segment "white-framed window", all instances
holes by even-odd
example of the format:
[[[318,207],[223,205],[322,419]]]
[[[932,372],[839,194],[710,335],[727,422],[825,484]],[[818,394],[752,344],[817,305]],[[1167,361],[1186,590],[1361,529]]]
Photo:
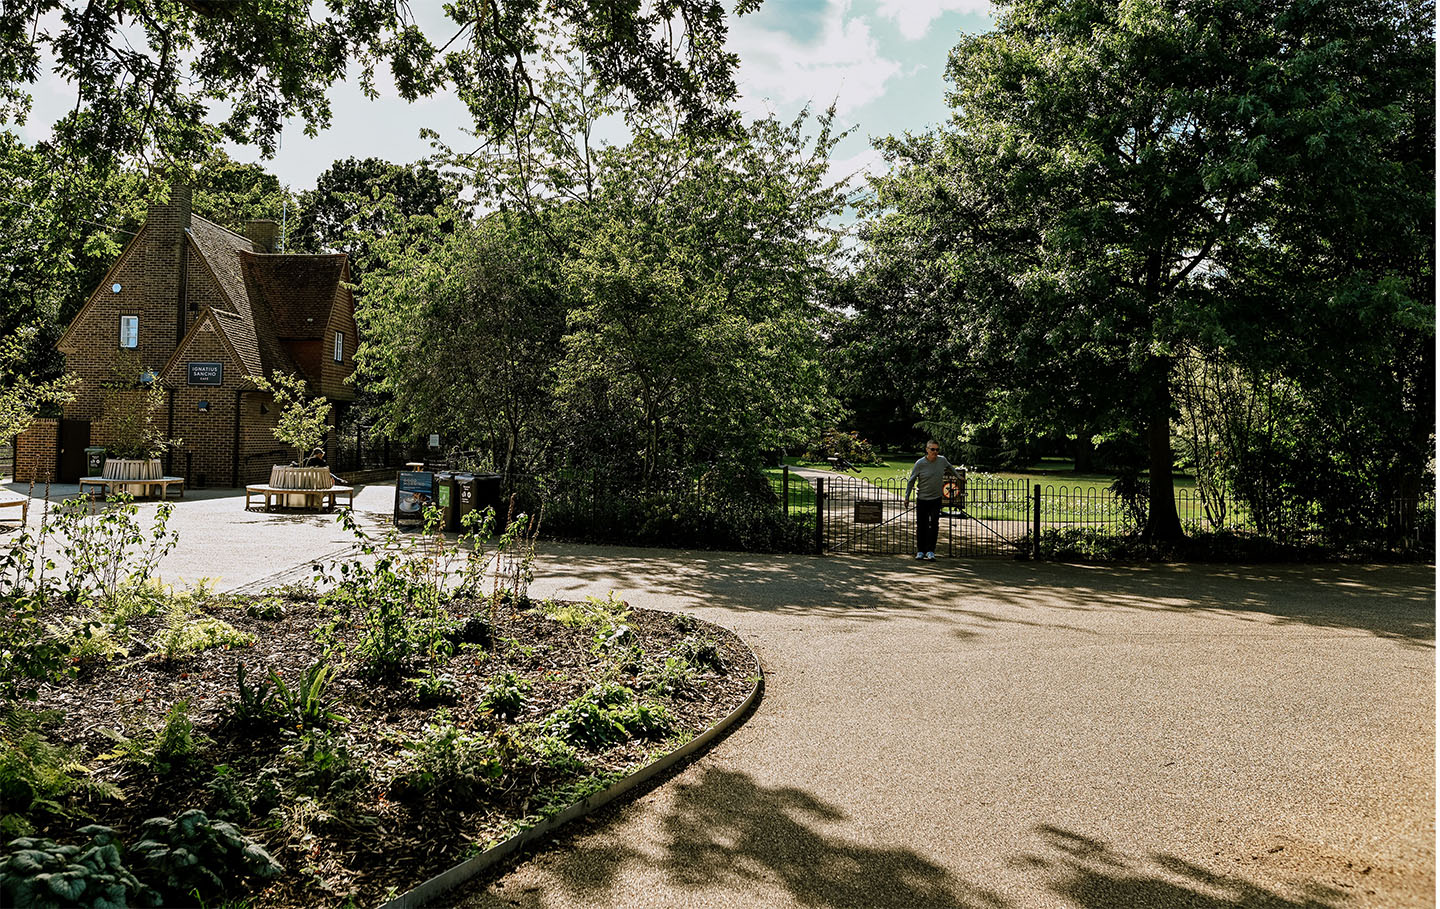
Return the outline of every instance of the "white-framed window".
[[[138,345],[138,316],[130,315],[121,315],[120,319],[119,332],[119,347],[135,349]]]
[[[344,356],[345,336],[343,331],[337,331],[334,335],[333,360],[338,363],[343,361]]]

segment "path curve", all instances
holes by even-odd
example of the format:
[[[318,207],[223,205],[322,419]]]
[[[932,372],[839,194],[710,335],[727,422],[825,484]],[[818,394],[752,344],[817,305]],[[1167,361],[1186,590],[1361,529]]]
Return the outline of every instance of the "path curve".
[[[617,592],[636,606],[682,610],[735,629],[761,655],[767,693],[751,720],[682,773],[631,803],[608,809],[499,878],[468,887],[454,902],[468,909],[590,907],[1117,907],[1402,907],[1435,905],[1435,728],[1434,575],[1431,566],[1095,567],[980,561],[918,565],[902,559],[792,557],[551,546],[541,558],[535,595]]]

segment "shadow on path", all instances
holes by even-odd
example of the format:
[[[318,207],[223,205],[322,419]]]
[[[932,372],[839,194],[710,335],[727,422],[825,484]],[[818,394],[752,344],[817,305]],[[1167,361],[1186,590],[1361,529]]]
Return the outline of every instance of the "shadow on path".
[[[1034,829],[1042,849],[1016,855],[1008,864],[1033,887],[1031,896],[1019,899],[966,880],[916,851],[900,846],[879,847],[852,842],[845,835],[846,812],[796,787],[765,787],[745,773],[711,768],[696,783],[680,783],[659,817],[626,824],[614,809],[601,813],[596,830],[564,836],[504,877],[475,883],[451,896],[451,902],[467,909],[556,909],[560,907],[664,904],[666,893],[679,902],[724,905],[771,905],[781,897],[805,907],[925,907],[929,909],[1009,909],[1032,904],[1035,891],[1048,891],[1066,904],[1093,909],[1174,909],[1337,909],[1350,903],[1345,892],[1312,881],[1298,885],[1299,895],[1286,894],[1238,876],[1218,873],[1161,852],[1142,857],[1123,854],[1102,841],[1046,824]],[[626,842],[623,837],[659,830],[658,849]]]
[[[1363,632],[1423,649],[1433,649],[1435,637],[1435,578],[1433,565],[1187,565],[1095,566],[991,560],[949,560],[935,564],[881,557],[761,556],[735,553],[670,551],[555,544],[542,550],[542,574],[590,592],[615,588],[642,588],[696,605],[739,611],[830,615],[861,621],[893,617],[897,611],[965,620],[971,632],[1002,624],[1068,628],[1067,613],[1127,610],[1146,612],[1214,612],[1273,625],[1295,624]]]

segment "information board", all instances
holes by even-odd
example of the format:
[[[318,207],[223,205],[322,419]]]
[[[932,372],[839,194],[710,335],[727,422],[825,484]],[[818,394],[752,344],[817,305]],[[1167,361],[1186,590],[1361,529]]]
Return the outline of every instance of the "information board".
[[[397,526],[403,523],[422,523],[426,507],[434,504],[435,480],[433,472],[419,471],[402,471],[397,474],[394,521]]]

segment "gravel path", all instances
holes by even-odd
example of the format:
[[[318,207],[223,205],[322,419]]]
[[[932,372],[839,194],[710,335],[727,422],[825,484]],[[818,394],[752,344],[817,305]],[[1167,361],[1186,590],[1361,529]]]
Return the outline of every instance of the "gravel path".
[[[679,775],[630,804],[607,811],[504,876],[455,898],[464,907],[1115,907],[1402,907],[1435,905],[1435,724],[1434,577],[1432,567],[1196,566],[1113,568],[979,561],[918,565],[901,559],[776,557],[549,546],[534,593],[619,593],[636,605],[683,610],[736,629],[758,651],[767,671],[766,697],[748,723]]]

